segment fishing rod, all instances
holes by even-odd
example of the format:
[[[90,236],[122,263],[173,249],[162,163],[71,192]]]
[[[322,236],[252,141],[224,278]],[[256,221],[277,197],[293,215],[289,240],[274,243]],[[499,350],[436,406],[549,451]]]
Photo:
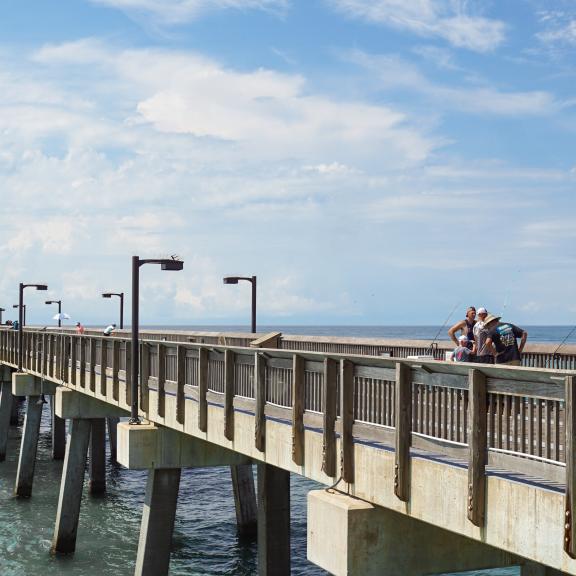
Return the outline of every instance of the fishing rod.
[[[559,358],[558,352],[560,349],[564,344],[576,330],[576,326],[575,325],[572,329],[553,352],[552,357],[553,360],[559,360],[560,356]]]
[[[453,308],[450,312],[443,324],[439,329],[434,338],[429,348],[431,352],[432,356],[435,348],[437,349],[437,344],[436,342],[440,334],[445,327],[456,310],[461,304],[460,300]]]

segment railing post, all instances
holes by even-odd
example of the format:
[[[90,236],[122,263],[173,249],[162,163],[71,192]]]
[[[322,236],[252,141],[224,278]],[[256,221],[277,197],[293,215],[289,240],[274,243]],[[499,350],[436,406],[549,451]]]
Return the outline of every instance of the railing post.
[[[340,361],[340,408],[341,430],[341,473],[343,481],[347,483],[354,483],[354,450],[353,433],[354,411],[354,364],[345,358]]]
[[[410,460],[412,391],[411,370],[410,366],[399,362],[396,365],[395,421],[395,459],[394,492],[397,497],[403,501],[408,502],[410,497]]]
[[[177,370],[176,381],[177,385],[176,406],[176,419],[179,424],[184,424],[185,420],[185,394],[184,390],[186,377],[186,348],[181,345],[177,345]]]
[[[100,370],[100,393],[105,397],[107,393],[107,338],[101,338],[100,341],[101,347]]]
[[[467,514],[468,518],[475,526],[483,527],[485,519],[485,499],[486,481],[485,468],[487,460],[487,401],[486,378],[484,374],[476,369],[469,369],[469,406],[468,433],[469,455],[468,478],[468,501]]]
[[[234,353],[230,350],[225,350],[224,355],[224,434],[227,440],[234,440],[234,411],[233,407],[234,389]]]
[[[79,383],[81,388],[84,389],[86,386],[86,338],[81,335],[79,339],[80,341],[79,368]]]
[[[304,463],[304,428],[303,417],[305,409],[305,369],[304,371],[305,364],[304,359],[300,356],[294,353],[293,360],[292,389],[293,406],[292,417],[292,458],[295,464],[302,466]]]
[[[265,452],[266,424],[265,416],[266,394],[266,362],[263,354],[255,353],[254,357],[255,401],[256,406],[255,413],[255,448],[261,452]]]
[[[120,343],[117,339],[113,339],[112,342],[112,394],[113,400],[118,401],[119,399],[119,380],[120,358]]]
[[[132,403],[132,384],[131,386],[132,378],[132,350],[130,342],[126,341],[125,346],[125,387],[126,385],[125,394],[125,403],[130,407]]]
[[[576,388],[574,376],[566,376],[565,383],[565,431],[566,461],[565,523],[564,540],[564,551],[572,558],[576,558],[576,527],[575,523],[576,505],[576,431]]]
[[[90,354],[89,377],[89,387],[90,391],[95,392],[96,385],[95,384],[95,373],[96,359],[97,341],[95,337],[90,337]]]
[[[337,387],[338,365],[337,361],[327,357],[324,361],[324,382],[323,393],[324,405],[323,428],[323,452],[322,471],[329,476],[334,477],[336,473],[336,446],[335,427],[337,407]]]
[[[208,350],[204,348],[198,348],[198,401],[199,405],[198,410],[198,427],[203,432],[207,432],[207,400],[208,378],[208,361],[209,359]]]
[[[149,410],[149,387],[150,365],[150,345],[146,342],[141,342],[140,347],[140,408],[147,414]],[[160,407],[160,384],[159,382],[158,393],[158,407]],[[160,355],[158,355],[158,360],[160,363]]]
[[[157,406],[158,416],[165,417],[165,390],[166,368],[166,348],[163,344],[158,344],[157,349],[158,375],[157,373],[157,386],[158,402]],[[141,386],[148,386],[148,382],[143,382],[141,378]]]

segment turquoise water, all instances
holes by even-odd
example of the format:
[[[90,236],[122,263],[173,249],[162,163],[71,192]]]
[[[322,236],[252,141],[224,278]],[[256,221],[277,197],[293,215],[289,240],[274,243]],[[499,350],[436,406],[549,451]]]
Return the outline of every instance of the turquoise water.
[[[20,434],[20,428],[11,428],[7,461],[0,464],[0,576],[88,576],[127,576],[133,574],[147,473],[138,471],[129,471],[108,461],[108,491],[105,497],[93,498],[84,490],[76,551],[72,557],[52,557],[49,551],[53,533],[62,463],[51,460],[50,449],[49,412],[46,407],[42,423],[33,495],[29,501],[16,500],[12,495],[15,480]],[[170,570],[170,575],[207,576],[228,575],[247,576],[256,574],[256,544],[239,541],[235,528],[235,516],[229,468],[184,470],[181,483]],[[306,493],[320,485],[292,474],[291,479],[292,548],[292,575],[318,576],[328,574],[306,560]],[[397,335],[398,327],[347,327],[348,331],[334,327],[270,327],[293,333],[314,333],[379,337],[427,338],[433,327],[422,330],[417,327],[402,328],[403,336]],[[475,576],[511,576],[519,573],[516,568],[471,572]],[[560,327],[544,333],[549,341],[560,341],[566,334],[566,328]],[[223,327],[203,327],[221,331]]]

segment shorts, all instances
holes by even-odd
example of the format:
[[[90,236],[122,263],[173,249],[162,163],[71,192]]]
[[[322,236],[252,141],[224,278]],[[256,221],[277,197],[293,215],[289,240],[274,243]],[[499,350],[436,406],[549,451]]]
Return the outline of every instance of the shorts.
[[[488,354],[488,355],[475,356],[475,363],[488,364],[493,364],[495,363],[494,358],[493,356]]]

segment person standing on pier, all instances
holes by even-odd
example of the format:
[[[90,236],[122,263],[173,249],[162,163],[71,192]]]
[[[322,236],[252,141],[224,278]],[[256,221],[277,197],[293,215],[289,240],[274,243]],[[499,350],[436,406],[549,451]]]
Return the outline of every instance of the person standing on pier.
[[[116,327],[116,324],[110,324],[105,328],[103,332],[104,336],[111,336]]]
[[[472,354],[472,350],[468,346],[468,339],[466,335],[461,335],[458,339],[458,346],[454,350],[451,355],[450,360],[453,362],[473,362]]]
[[[487,330],[485,327],[485,321],[488,315],[486,308],[480,307],[477,312],[479,319],[473,327],[474,341],[473,352],[475,355],[475,363],[494,364],[493,348],[491,346],[487,346],[486,342],[489,335]]]
[[[83,325],[79,322],[77,322],[76,325],[76,333],[81,335],[85,333],[85,329]]]
[[[456,346],[460,344],[456,336],[457,331],[461,331],[463,336],[467,336],[468,348],[472,349],[474,340],[474,335],[473,331],[476,321],[476,310],[474,306],[470,306],[467,310],[465,319],[462,320],[453,325],[448,331],[449,336]]]
[[[488,337],[485,344],[493,349],[496,364],[516,365],[517,366],[521,365],[521,355],[527,339],[528,333],[524,330],[510,323],[502,323],[499,316],[488,315],[485,321],[485,328],[488,332]],[[516,340],[520,338],[520,345]]]

